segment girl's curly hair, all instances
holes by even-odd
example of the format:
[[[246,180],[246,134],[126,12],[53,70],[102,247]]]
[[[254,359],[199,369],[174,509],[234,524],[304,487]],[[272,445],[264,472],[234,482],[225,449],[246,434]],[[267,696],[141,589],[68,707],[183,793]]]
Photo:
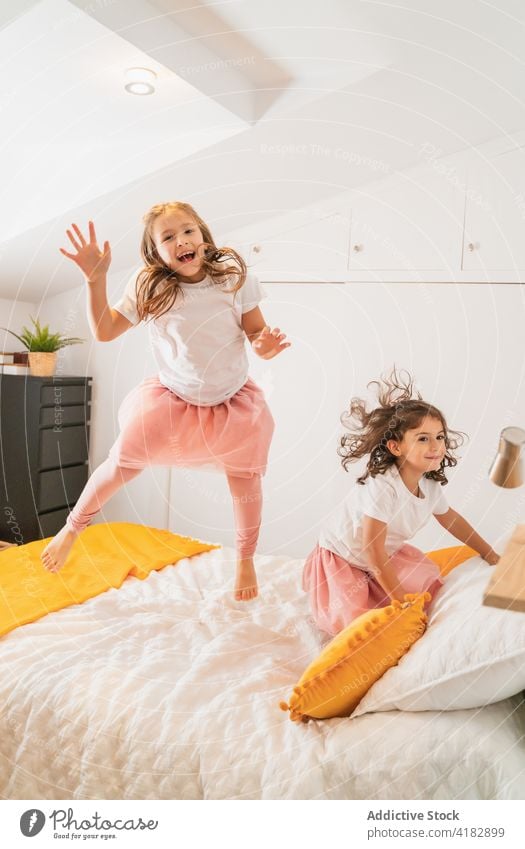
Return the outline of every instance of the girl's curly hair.
[[[363,485],[367,478],[382,474],[397,461],[386,445],[389,440],[401,441],[407,430],[416,428],[425,417],[429,416],[440,421],[445,435],[446,451],[438,470],[427,472],[423,475],[444,485],[448,482],[444,470],[457,464],[453,453],[464,441],[465,434],[449,430],[444,416],[439,409],[424,401],[419,393],[414,390],[413,380],[408,372],[401,370],[398,375],[395,366],[390,375],[369,383],[367,387],[376,386],[379,405],[368,413],[365,400],[353,397],[348,410],[340,416],[342,424],[349,432],[341,438],[338,453],[342,458],[342,466],[347,472],[349,464],[369,454],[366,470],[356,481]]]
[[[182,292],[179,282],[182,278],[165,264],[158,253],[152,233],[153,224],[157,217],[173,210],[184,213],[198,225],[203,236],[204,252],[202,268],[215,284],[228,284],[228,291],[234,293],[242,287],[246,279],[247,269],[244,259],[231,247],[217,247],[208,226],[190,204],[178,201],[154,205],[143,217],[144,229],[141,245],[141,254],[145,265],[137,277],[136,289],[138,314],[141,320],[157,318],[169,311]]]

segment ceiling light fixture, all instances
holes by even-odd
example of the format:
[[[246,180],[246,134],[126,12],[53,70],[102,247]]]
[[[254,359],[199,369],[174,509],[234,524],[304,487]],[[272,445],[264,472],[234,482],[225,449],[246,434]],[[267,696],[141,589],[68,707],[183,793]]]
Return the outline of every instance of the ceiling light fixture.
[[[155,72],[149,69],[142,67],[134,67],[126,70],[126,79],[125,90],[131,94],[140,95],[146,95],[153,94],[155,90],[154,83],[157,76]]]

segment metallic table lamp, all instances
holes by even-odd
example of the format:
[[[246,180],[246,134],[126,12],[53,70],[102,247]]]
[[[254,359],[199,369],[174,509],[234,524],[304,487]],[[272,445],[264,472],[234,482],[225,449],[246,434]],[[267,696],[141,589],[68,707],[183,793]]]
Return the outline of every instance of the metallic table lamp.
[[[501,487],[508,488],[520,487],[525,481],[524,464],[521,455],[522,449],[525,444],[525,430],[512,426],[502,429],[497,455],[489,471],[489,477],[492,482]]]
[[[495,567],[483,597],[483,604],[489,606],[515,611],[525,612],[525,525],[517,525],[498,563]],[[517,427],[506,427],[501,433],[497,455],[489,471],[489,477],[496,485],[506,488],[515,488],[524,483],[524,465],[521,457],[522,449],[525,444],[525,430]]]

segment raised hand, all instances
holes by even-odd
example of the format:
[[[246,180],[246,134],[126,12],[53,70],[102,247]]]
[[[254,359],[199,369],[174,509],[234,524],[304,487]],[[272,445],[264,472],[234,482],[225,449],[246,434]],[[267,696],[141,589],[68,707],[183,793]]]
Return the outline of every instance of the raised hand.
[[[111,249],[108,241],[104,241],[103,251],[101,251],[97,243],[94,225],[93,221],[89,221],[89,241],[87,241],[77,225],[73,223],[72,227],[74,234],[68,229],[66,232],[74,248],[76,249],[76,253],[70,253],[63,248],[59,248],[61,253],[76,263],[83,273],[88,281],[93,282],[107,274],[111,261]]]
[[[261,332],[252,342],[252,347],[257,355],[264,359],[269,359],[274,357],[290,346],[292,343],[282,341],[286,339],[286,335],[282,333],[278,327],[272,330],[266,325]]]

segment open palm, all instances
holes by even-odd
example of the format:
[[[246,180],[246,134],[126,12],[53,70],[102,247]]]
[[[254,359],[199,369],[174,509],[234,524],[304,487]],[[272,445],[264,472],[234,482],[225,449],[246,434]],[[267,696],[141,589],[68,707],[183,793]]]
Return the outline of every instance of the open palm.
[[[89,220],[89,240],[88,242],[76,224],[72,224],[73,234],[70,229],[66,231],[67,235],[76,251],[76,253],[71,253],[62,248],[59,249],[62,254],[75,262],[84,274],[87,280],[92,281],[98,278],[105,276],[109,268],[111,261],[111,249],[108,241],[104,242],[103,250],[101,251],[97,243],[94,223]]]
[[[291,345],[291,343],[284,341],[286,338],[286,334],[282,333],[279,328],[272,329],[266,326],[252,343],[252,347],[257,355],[264,359],[271,359]]]

